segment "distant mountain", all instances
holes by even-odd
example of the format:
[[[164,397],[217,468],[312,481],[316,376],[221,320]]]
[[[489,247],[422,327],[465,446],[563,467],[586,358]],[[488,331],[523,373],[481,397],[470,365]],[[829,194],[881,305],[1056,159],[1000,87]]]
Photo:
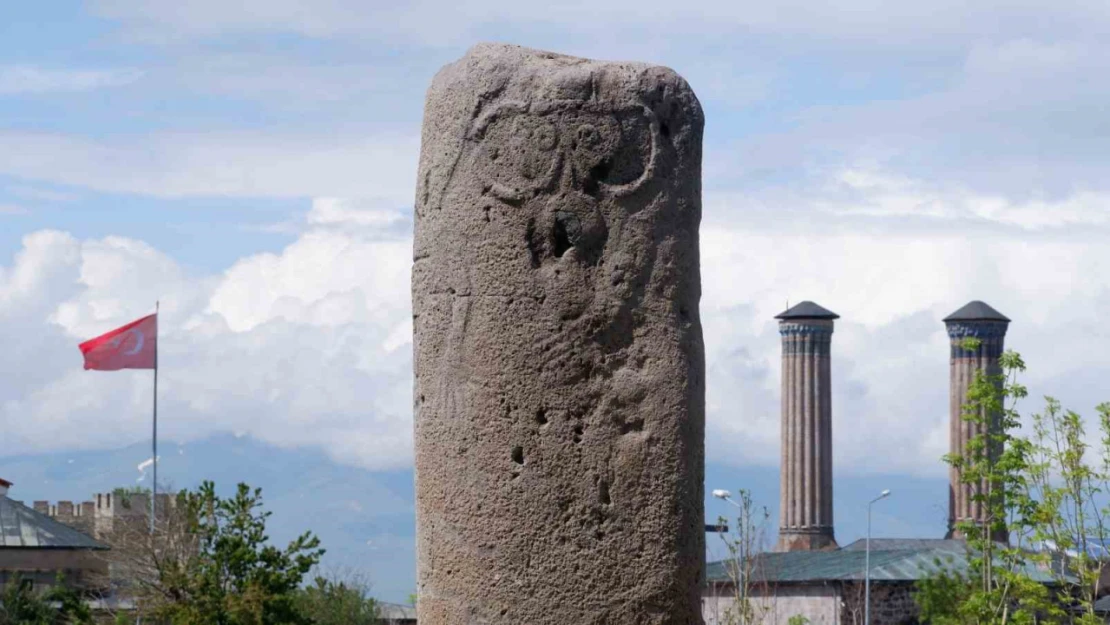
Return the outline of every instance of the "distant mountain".
[[[273,513],[268,525],[272,540],[284,544],[306,529],[315,532],[327,550],[324,568],[365,575],[373,585],[373,594],[386,601],[404,603],[415,590],[415,563],[413,475],[411,470],[376,472],[337,464],[320,451],[273,446],[250,437],[224,434],[187,444],[160,441],[159,481],[180,488],[193,488],[205,480],[213,480],[222,494],[230,493],[239,481],[262,488],[265,507]],[[944,478],[921,478],[893,475],[836,475],[834,484],[836,536],[841,546],[865,535],[867,502],[884,489],[892,489],[892,498],[875,505],[873,519],[874,537],[944,537],[948,487]],[[9,496],[27,503],[37,499],[81,501],[118,486],[149,485],[149,466],[139,467],[151,457],[148,443],[106,451],[65,452],[0,458],[0,476],[15,483]],[[710,524],[722,515],[734,517],[735,508],[710,496],[713,489],[750,489],[756,502],[769,508],[768,539],[773,543],[777,526],[778,468],[738,467],[711,462],[707,467],[706,492],[706,519]],[[721,540],[711,535],[707,543],[710,558],[719,558],[724,552]]]

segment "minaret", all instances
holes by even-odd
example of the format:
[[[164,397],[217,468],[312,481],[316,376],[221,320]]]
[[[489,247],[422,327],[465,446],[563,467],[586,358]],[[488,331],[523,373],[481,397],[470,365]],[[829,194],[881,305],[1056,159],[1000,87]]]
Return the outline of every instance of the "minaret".
[[[988,375],[1001,374],[999,359],[1003,352],[1005,336],[1010,320],[984,302],[972,301],[944,319],[950,341],[950,453],[964,455],[968,442],[974,437],[984,433],[985,426],[966,421],[963,417],[968,391],[978,370]],[[983,522],[987,513],[982,503],[971,501],[977,489],[977,485],[961,483],[959,472],[954,468],[950,468],[948,538],[964,538],[955,526],[964,521]],[[967,350],[960,346],[965,338],[975,338],[981,341],[978,350]],[[1006,537],[999,536],[995,539],[1004,541]]]
[[[779,539],[775,551],[805,551],[837,548],[833,530],[832,473],[832,430],[830,348],[834,320],[840,316],[810,301],[805,301],[776,316],[782,338],[782,365],[780,518]]]

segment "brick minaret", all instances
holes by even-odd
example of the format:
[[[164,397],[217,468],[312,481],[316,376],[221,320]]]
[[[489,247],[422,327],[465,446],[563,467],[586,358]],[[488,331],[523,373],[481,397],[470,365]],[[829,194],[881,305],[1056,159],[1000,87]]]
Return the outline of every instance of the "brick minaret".
[[[837,548],[833,530],[832,473],[832,430],[830,348],[834,320],[839,316],[812,302],[805,301],[776,316],[782,338],[782,398],[780,506],[780,525],[777,551],[803,551]]]
[[[944,319],[950,341],[950,451],[954,454],[964,454],[969,440],[984,432],[984,426],[966,421],[963,416],[968,390],[978,370],[988,375],[1000,374],[999,360],[1004,348],[1004,339],[1010,320],[984,302],[972,301]],[[950,467],[948,538],[963,538],[955,525],[963,521],[982,522],[987,515],[982,503],[971,501],[978,487],[973,484],[961,484],[958,470]],[[977,350],[962,349],[961,342],[966,338],[976,338],[982,342]],[[996,536],[996,540],[1006,540],[1005,536]]]

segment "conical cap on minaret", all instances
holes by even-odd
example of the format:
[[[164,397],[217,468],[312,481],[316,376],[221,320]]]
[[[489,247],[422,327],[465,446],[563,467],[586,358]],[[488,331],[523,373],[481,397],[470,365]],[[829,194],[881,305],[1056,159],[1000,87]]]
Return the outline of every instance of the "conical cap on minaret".
[[[944,323],[966,321],[991,321],[1010,322],[1011,320],[1003,315],[995,309],[984,302],[976,300],[970,302],[953,313],[943,319]]]
[[[802,302],[775,316],[776,319],[784,320],[803,319],[824,319],[831,320],[838,319],[839,315],[809,300]]]

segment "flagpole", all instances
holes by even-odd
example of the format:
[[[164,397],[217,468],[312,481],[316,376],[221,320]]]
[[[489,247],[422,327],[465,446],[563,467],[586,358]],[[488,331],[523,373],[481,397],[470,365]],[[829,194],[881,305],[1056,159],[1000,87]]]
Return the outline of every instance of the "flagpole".
[[[158,455],[157,453],[157,393],[158,371],[158,320],[159,302],[156,300],[155,333],[154,367],[153,388],[153,418],[152,445],[153,475],[150,524],[150,532],[153,537],[155,530],[156,506],[157,491],[158,489],[157,478]]]

